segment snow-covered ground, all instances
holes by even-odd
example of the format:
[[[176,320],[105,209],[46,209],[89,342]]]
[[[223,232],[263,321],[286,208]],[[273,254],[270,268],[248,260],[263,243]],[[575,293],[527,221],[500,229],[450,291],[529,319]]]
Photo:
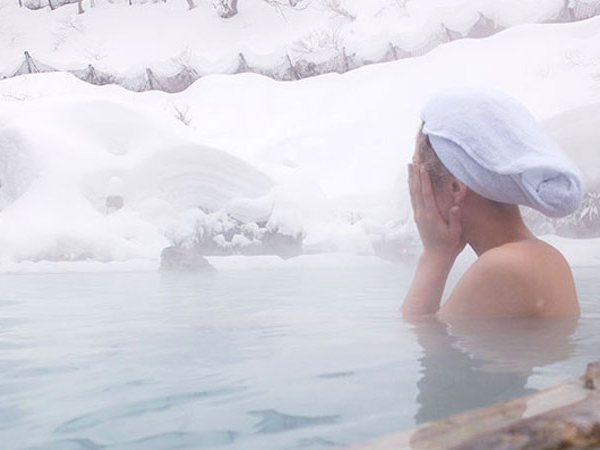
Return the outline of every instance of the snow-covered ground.
[[[117,83],[134,90],[163,89],[168,91],[181,90],[198,77],[208,74],[247,71],[266,73],[277,79],[295,79],[329,71],[342,72],[368,63],[421,55],[446,42],[465,37],[484,37],[515,25],[579,20],[600,14],[600,0],[421,0],[246,0],[239,2],[237,14],[227,20],[220,17],[214,5],[225,0],[190,0],[197,6],[189,11],[186,0],[134,1],[131,7],[126,0],[95,0],[82,2],[84,13],[78,15],[78,4],[69,4],[51,11],[48,0],[19,0],[26,6],[44,8],[33,11],[25,7],[20,8],[18,0],[0,0],[0,78],[33,71],[66,70],[96,84]],[[57,5],[63,0],[49,0]]]
[[[425,56],[366,66],[343,74],[329,74],[292,82],[282,82],[254,74],[212,75],[201,78],[183,93],[171,94],[156,91],[137,93],[115,86],[93,86],[65,73],[35,74],[0,81],[0,270],[15,270],[14,264],[31,261],[158,261],[161,249],[173,243],[186,245],[208,233],[218,245],[231,250],[251,245],[270,231],[300,238],[303,253],[341,252],[364,255],[410,253],[419,243],[411,220],[406,184],[406,165],[412,154],[414,136],[419,124],[419,112],[428,97],[440,88],[453,85],[487,86],[502,89],[523,101],[539,120],[548,120],[553,132],[584,171],[588,186],[595,186],[600,179],[596,149],[600,138],[600,128],[590,129],[589,123],[600,116],[600,55],[600,17],[579,23],[517,26],[486,39],[465,39],[442,45]],[[569,244],[561,241],[560,248],[574,249],[571,259],[579,264],[600,263],[600,246],[597,241]],[[120,210],[111,202],[122,197],[124,205]],[[578,112],[585,111],[589,120],[577,120]],[[48,11],[26,12],[43,16]]]

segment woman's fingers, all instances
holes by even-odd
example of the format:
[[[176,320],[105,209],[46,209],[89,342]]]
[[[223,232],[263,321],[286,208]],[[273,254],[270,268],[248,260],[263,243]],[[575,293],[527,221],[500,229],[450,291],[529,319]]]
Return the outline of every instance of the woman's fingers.
[[[419,164],[408,164],[408,181],[415,222],[425,249],[430,252],[441,252],[445,254],[459,254],[466,243],[462,238],[460,215],[460,209],[456,206],[450,210],[448,222],[443,218],[437,206],[430,176]]]
[[[416,206],[414,198],[414,190],[413,183],[414,185],[413,176],[413,167],[412,163],[407,165],[408,171],[408,183],[410,198],[411,203],[413,210],[413,212]]]
[[[409,164],[409,187],[411,202],[415,216],[432,218],[442,219],[438,210],[429,173],[425,170],[424,166],[413,164]]]
[[[421,166],[420,171],[421,186],[421,190],[423,205],[427,210],[433,211],[433,209],[437,209],[437,207],[434,196],[430,177],[428,172],[425,170],[424,166]]]
[[[423,202],[421,188],[421,180],[419,166],[415,164],[412,164],[413,189],[413,193],[412,197],[414,202],[413,210],[416,215],[422,211],[423,207]]]

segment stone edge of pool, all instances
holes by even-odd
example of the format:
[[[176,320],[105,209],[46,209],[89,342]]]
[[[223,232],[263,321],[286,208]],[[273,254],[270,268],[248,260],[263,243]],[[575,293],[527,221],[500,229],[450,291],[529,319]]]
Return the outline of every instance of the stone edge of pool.
[[[600,448],[600,361],[588,364],[585,375],[580,378],[567,381],[533,394],[482,408],[450,416],[440,420],[421,425],[411,430],[388,435],[360,444],[347,447],[343,450],[392,450],[408,449],[423,450],[442,449],[465,450],[494,450],[589,449]]]

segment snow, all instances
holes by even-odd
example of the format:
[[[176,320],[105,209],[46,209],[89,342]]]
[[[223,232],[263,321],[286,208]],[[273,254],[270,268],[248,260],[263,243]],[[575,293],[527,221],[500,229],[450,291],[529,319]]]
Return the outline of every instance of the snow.
[[[29,267],[33,262],[60,267],[83,260],[90,268],[100,261],[124,268],[137,261],[156,267],[161,250],[168,245],[189,243],[205,232],[215,233],[215,242],[234,230],[235,246],[249,245],[267,229],[302,238],[303,253],[340,253],[360,255],[415,253],[419,246],[406,189],[406,163],[410,160],[421,107],[430,95],[443,87],[458,85],[497,87],[522,100],[537,118],[544,121],[585,173],[588,187],[599,183],[597,152],[585,150],[598,142],[597,127],[589,126],[600,114],[600,17],[580,23],[517,26],[487,39],[465,39],[443,45],[424,56],[362,67],[342,75],[329,74],[293,82],[280,82],[255,74],[204,76],[183,92],[172,94],[156,91],[137,93],[115,86],[93,86],[64,73],[27,75],[0,81],[0,271],[14,271],[19,264]],[[559,241],[571,262],[582,265],[600,263],[599,242]],[[123,208],[107,207],[108,198],[123,198]],[[588,111],[589,121],[574,120],[580,111]],[[183,110],[188,126],[176,118]],[[28,12],[28,19],[49,11]],[[107,13],[100,7],[95,14]]]
[[[318,63],[339,54],[343,47],[347,54],[365,60],[384,55],[392,44],[406,52],[420,53],[438,44],[445,27],[464,36],[482,16],[493,21],[496,27],[504,28],[527,23],[540,23],[557,20],[565,5],[564,0],[498,0],[493,2],[468,0],[423,0],[406,2],[385,0],[342,0],[338,2],[349,16],[338,13],[328,5],[335,4],[332,0],[304,0],[295,8],[274,8],[262,0],[246,0],[238,5],[239,13],[226,21],[219,17],[210,1],[195,0],[196,8],[189,10],[184,0],[128,5],[126,1],[95,0],[96,7],[91,8],[88,1],[83,2],[85,13],[78,15],[76,4],[67,5],[52,11],[48,8],[32,11],[19,7],[16,0],[0,0],[0,77],[12,74],[22,62],[25,50],[45,65],[61,70],[85,69],[91,63],[98,71],[132,79],[144,75],[147,67],[163,75],[171,74],[182,66],[192,67],[201,74],[234,72],[238,66],[238,56],[241,52],[250,66],[267,68],[286,63],[286,54],[295,62],[303,58]]]
[[[600,142],[600,103],[595,103],[571,109],[555,116],[545,122],[547,129],[552,137],[564,147],[568,147],[573,158],[583,161],[586,163],[581,165],[581,169],[589,188],[600,191],[600,153],[597,149]]]
[[[103,261],[123,260],[133,258],[155,257],[168,242],[164,235],[177,232],[177,215],[200,205],[207,211],[215,211],[232,199],[241,201],[265,195],[274,184],[267,175],[232,155],[194,142],[185,127],[171,119],[170,128],[162,125],[163,119],[133,106],[108,99],[79,97],[75,99],[39,99],[26,102],[6,102],[0,113],[2,162],[0,176],[3,182],[4,204],[0,216],[0,257],[21,260],[78,260],[93,259]],[[123,196],[126,207],[111,214],[106,213],[106,194],[113,195],[117,188]]]

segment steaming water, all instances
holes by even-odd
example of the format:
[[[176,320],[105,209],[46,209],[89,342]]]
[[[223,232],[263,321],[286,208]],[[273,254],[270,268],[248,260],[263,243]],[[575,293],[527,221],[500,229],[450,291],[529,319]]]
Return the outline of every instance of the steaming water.
[[[167,276],[154,273],[102,274],[5,275],[0,277],[0,433],[3,449],[190,449],[213,448],[254,450],[287,449],[319,449],[356,442],[452,413],[528,393],[583,372],[586,362],[600,358],[600,288],[595,277],[598,268],[575,270],[583,312],[580,322],[472,321],[445,326],[429,322],[407,324],[396,315],[411,272],[398,267],[377,267],[308,270],[298,268],[231,270],[209,275]]]

